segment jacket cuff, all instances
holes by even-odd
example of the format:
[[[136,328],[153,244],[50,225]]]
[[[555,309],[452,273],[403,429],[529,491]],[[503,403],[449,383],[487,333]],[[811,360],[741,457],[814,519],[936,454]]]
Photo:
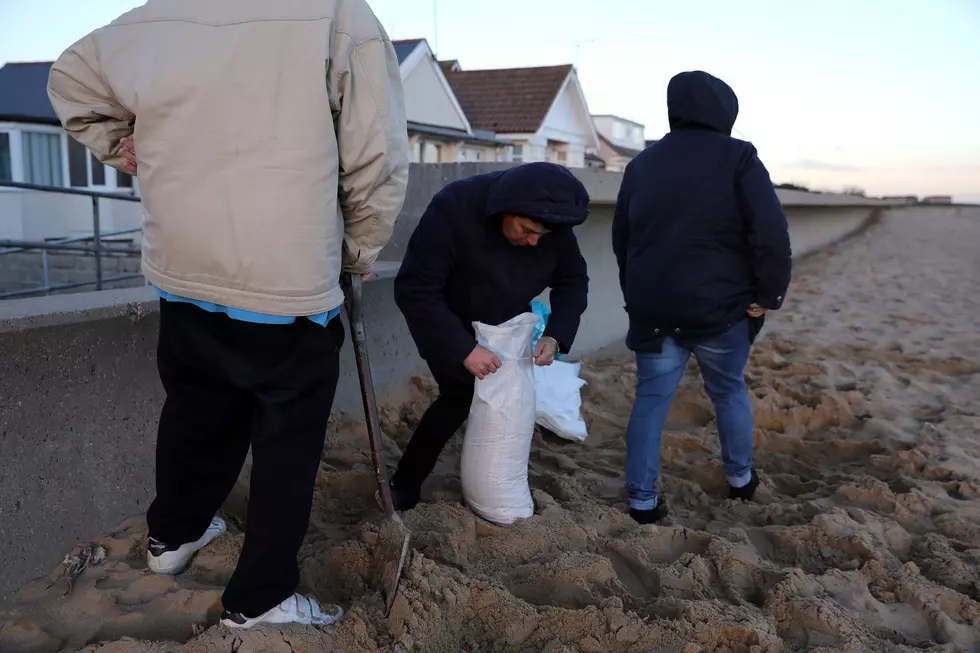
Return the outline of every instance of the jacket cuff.
[[[447,346],[447,360],[454,365],[463,365],[466,359],[478,345],[478,341],[474,338],[469,337],[469,334],[464,332],[466,337],[461,336],[454,339],[454,341]]]
[[[783,305],[785,297],[781,295],[774,296],[770,295],[764,295],[756,298],[755,303],[768,310],[779,310]]]
[[[555,340],[558,344],[559,353],[568,354],[570,350],[570,344],[565,340],[549,325],[545,329],[541,337],[549,337]]]

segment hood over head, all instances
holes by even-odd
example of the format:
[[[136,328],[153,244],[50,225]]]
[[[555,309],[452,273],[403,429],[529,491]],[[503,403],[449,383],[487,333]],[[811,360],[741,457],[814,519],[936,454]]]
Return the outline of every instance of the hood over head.
[[[588,215],[589,195],[584,185],[566,168],[556,164],[541,162],[521,165],[504,171],[494,180],[487,198],[487,215],[514,214],[532,219],[551,229],[576,226],[584,222]]]
[[[720,79],[702,71],[681,72],[669,81],[667,92],[668,115],[671,130],[692,126],[704,127],[730,135],[738,114],[738,99],[731,87]]]

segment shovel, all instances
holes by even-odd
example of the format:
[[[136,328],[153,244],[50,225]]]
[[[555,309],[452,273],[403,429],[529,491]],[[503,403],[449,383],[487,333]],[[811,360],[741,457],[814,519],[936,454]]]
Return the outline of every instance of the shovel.
[[[394,510],[388,481],[386,477],[380,423],[368,354],[363,318],[362,281],[361,276],[344,274],[341,279],[346,301],[346,307],[356,360],[360,387],[380,498],[386,516],[379,530],[372,580],[375,587],[381,589],[386,604],[386,616],[390,611],[397,592],[400,578],[409,547],[411,533]]]

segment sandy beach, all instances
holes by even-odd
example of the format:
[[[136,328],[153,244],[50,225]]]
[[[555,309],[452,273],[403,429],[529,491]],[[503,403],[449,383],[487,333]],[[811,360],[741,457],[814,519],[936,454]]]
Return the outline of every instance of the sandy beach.
[[[242,540],[240,519],[229,513],[230,531],[201,552],[187,572],[174,578],[151,575],[143,559],[146,525],[138,517],[69,554],[68,562],[24,588],[0,613],[0,652],[168,653],[457,652],[629,653],[920,652],[969,653],[980,647],[980,208],[895,210],[862,234],[796,264],[786,308],[771,316],[746,370],[756,418],[756,457],[763,483],[754,504],[728,502],[712,408],[692,363],[674,404],[664,440],[664,488],[673,514],[665,525],[638,526],[624,512],[625,429],[632,401],[634,365],[628,352],[617,347],[584,360],[584,410],[591,435],[581,444],[536,433],[528,473],[536,506],[535,516],[505,529],[482,522],[460,503],[459,440],[451,443],[422,494],[426,502],[403,517],[414,534],[413,549],[392,614],[384,618],[380,597],[365,586],[379,517],[366,437],[357,424],[333,424],[325,447],[309,533],[301,553],[304,589],[324,601],[342,603],[349,616],[333,630],[294,626],[234,633],[217,625],[221,588],[231,574]],[[431,380],[419,379],[411,402],[382,411],[389,455],[396,460],[435,389]]]

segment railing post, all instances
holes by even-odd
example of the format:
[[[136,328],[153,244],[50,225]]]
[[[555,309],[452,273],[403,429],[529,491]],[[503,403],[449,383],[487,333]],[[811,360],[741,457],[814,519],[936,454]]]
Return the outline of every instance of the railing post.
[[[93,209],[93,236],[95,255],[96,279],[96,290],[99,291],[103,290],[103,277],[102,258],[101,235],[100,212],[100,204],[99,197],[93,195],[92,199]]]
[[[43,280],[45,290],[45,294],[49,294],[50,288],[49,267],[48,260],[47,251],[46,249],[42,251]]]

